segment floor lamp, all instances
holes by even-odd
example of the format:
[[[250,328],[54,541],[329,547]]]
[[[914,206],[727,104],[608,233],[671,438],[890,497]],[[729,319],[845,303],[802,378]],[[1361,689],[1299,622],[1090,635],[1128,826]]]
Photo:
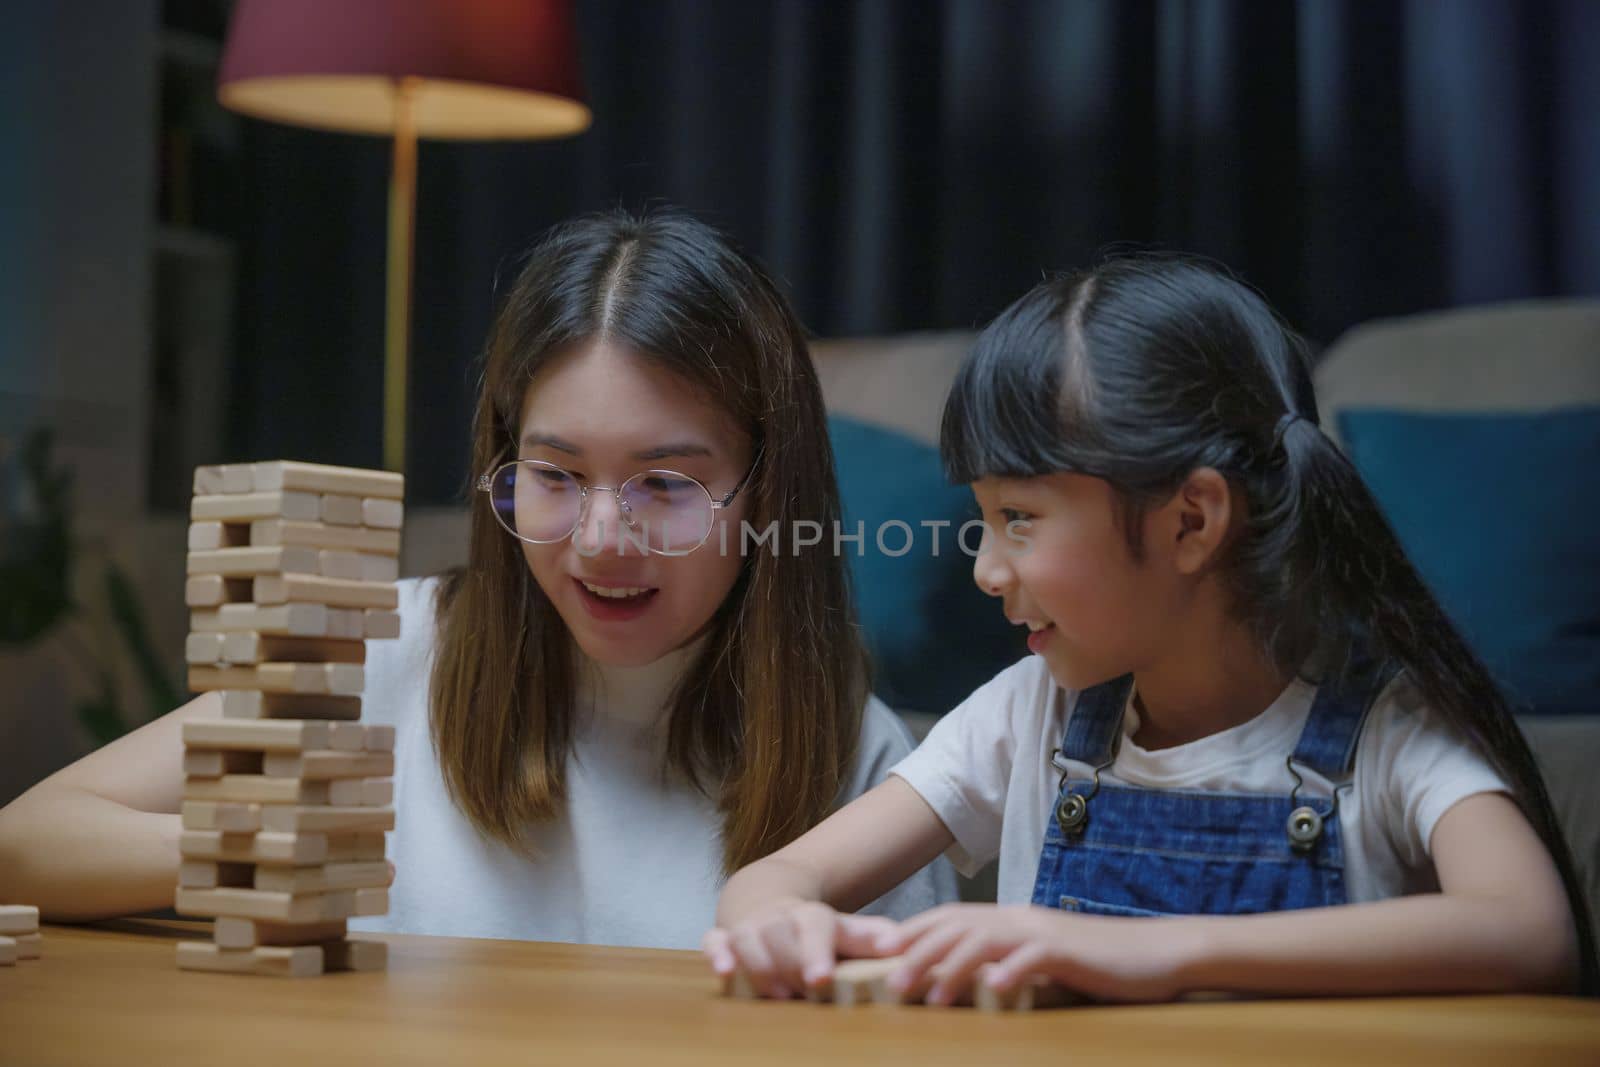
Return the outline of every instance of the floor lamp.
[[[582,89],[572,0],[239,0],[233,12],[219,74],[218,98],[225,107],[250,116],[298,126],[390,137],[394,148],[390,182],[386,301],[383,457],[386,469],[404,471],[418,139],[489,140],[558,138],[582,132],[592,120]]]

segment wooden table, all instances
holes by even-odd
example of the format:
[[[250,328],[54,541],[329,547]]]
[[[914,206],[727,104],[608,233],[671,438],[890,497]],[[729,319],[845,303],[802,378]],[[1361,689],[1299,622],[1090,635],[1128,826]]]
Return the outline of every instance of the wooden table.
[[[1600,1005],[1572,998],[1500,997],[1204,1003],[1157,1006],[1077,1008],[1030,1015],[989,1016],[962,1009],[842,1009],[827,1005],[734,1002],[722,999],[699,957],[693,953],[392,935],[389,971],[294,980],[179,972],[172,944],[205,925],[129,921],[86,927],[45,927],[43,959],[0,969],[0,1064],[48,1067],[55,1064],[268,1065],[308,1067],[327,1062],[399,1064],[656,1064],[893,1062],[909,1067],[933,1064],[1146,1062],[1300,1064],[1325,1061],[1369,1067],[1389,1063],[1600,1064]]]

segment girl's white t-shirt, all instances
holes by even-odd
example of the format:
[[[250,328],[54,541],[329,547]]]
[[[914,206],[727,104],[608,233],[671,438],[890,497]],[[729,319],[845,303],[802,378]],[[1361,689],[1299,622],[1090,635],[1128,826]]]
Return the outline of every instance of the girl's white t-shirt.
[[[561,814],[528,830],[533,856],[481,836],[447,794],[429,732],[428,697],[435,642],[434,605],[436,578],[400,582],[401,638],[369,642],[363,721],[396,726],[395,829],[389,836],[389,856],[396,868],[388,915],[350,921],[359,930],[669,948],[696,948],[712,923],[722,882],[721,819],[712,802],[675,777],[664,781],[665,704],[695,645],[642,668],[604,668],[586,659],[580,661],[577,723],[567,782],[568,800]],[[857,763],[843,802],[876,785],[912,747],[909,732],[892,712],[875,698],[868,701]],[[941,859],[865,910],[901,918],[956,898],[955,874]]]
[[[999,674],[941,720],[917,750],[891,770],[921,795],[956,838],[947,855],[968,876],[999,855],[998,898],[1001,904],[1027,904],[1031,900],[1046,823],[1058,795],[1060,771],[1051,765],[1078,694],[1058,687],[1042,658],[1032,655]],[[1427,708],[1403,673],[1386,686],[1370,711],[1357,746],[1353,776],[1338,786],[1338,812],[1345,845],[1347,898],[1353,903],[1438,889],[1428,847],[1433,827],[1447,809],[1470,794],[1510,790],[1477,750],[1441,716]],[[1123,736],[1114,763],[1101,774],[1103,782],[1160,789],[1288,794],[1294,784],[1285,764],[1309,715],[1317,688],[1297,679],[1262,713],[1237,726],[1183,745],[1147,752],[1132,741],[1139,720],[1131,699],[1123,717]],[[1304,768],[1301,796],[1330,797],[1334,783]],[[1068,760],[1071,778],[1092,778],[1092,767]]]

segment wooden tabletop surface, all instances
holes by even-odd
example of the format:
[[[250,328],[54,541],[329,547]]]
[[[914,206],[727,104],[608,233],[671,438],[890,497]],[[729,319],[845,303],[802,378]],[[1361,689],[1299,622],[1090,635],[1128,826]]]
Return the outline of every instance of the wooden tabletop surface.
[[[965,1009],[891,1008],[739,1002],[722,999],[697,953],[391,935],[388,972],[287,979],[179,972],[173,943],[196,925],[129,920],[87,927],[45,926],[42,959],[0,968],[0,1064],[39,1067],[58,1064],[267,1065],[306,1067],[327,1062],[402,1064],[558,1063],[652,1067],[660,1064],[897,1062],[909,1067],[925,1064],[1150,1062],[1299,1064],[1325,1062],[1372,1067],[1381,1063],[1600,1064],[1600,1004],[1569,997],[1491,997],[1196,1003],[1158,1006],[1072,1008],[1026,1015],[992,1016]]]

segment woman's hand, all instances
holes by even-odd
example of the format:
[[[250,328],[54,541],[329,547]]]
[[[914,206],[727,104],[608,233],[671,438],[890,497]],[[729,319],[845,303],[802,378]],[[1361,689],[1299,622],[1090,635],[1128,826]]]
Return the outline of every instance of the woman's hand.
[[[876,948],[881,940],[893,935],[898,924],[884,917],[842,914],[821,902],[789,899],[779,901],[727,929],[713,928],[704,936],[702,948],[715,973],[724,978],[743,971],[759,995],[783,1000],[828,981],[838,958],[884,955]]]
[[[1096,999],[1126,1001],[1168,1001],[1183,991],[1180,978],[1188,929],[1182,920],[1106,917],[1063,912],[1041,907],[964,904],[935,908],[903,923],[875,944],[875,955],[906,955],[906,964],[889,979],[891,990],[915,998],[925,990],[925,1002],[941,1006],[955,1003],[971,994],[981,966],[994,964],[983,973],[984,982],[1004,994],[1036,974]]]

